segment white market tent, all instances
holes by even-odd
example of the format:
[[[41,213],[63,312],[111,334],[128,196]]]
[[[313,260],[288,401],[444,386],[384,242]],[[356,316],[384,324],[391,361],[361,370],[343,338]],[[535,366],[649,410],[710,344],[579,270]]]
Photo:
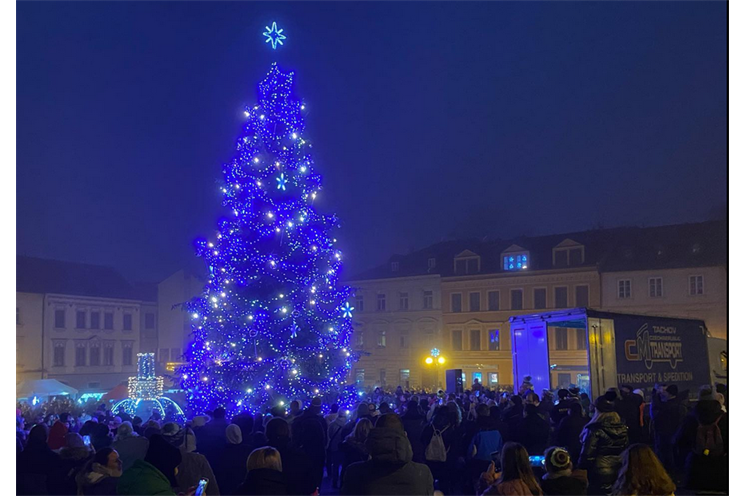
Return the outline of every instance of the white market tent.
[[[24,381],[17,385],[16,399],[27,398],[32,398],[35,396],[42,398],[50,396],[63,395],[77,395],[79,390],[66,385],[55,379],[43,379],[39,380],[34,380]]]

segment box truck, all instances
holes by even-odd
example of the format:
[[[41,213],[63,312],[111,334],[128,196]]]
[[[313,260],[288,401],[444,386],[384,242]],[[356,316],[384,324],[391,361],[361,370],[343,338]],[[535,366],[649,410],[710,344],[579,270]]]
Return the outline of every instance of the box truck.
[[[576,385],[594,398],[610,388],[625,384],[648,392],[656,384],[677,384],[680,391],[687,390],[694,397],[702,384],[726,383],[726,340],[711,338],[703,321],[686,319],[606,312],[585,308],[577,308],[510,317],[513,351],[514,384],[518,387],[526,376],[530,376],[535,391]]]

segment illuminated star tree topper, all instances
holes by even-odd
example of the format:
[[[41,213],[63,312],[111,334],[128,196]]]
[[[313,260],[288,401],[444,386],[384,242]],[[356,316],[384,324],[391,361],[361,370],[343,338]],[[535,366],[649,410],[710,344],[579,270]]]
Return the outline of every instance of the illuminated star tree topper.
[[[272,27],[266,26],[266,31],[262,34],[267,38],[265,43],[271,43],[272,49],[276,49],[278,45],[283,45],[283,40],[285,40],[286,36],[282,34],[284,30],[282,29],[278,29],[277,23],[273,22],[271,26]]]

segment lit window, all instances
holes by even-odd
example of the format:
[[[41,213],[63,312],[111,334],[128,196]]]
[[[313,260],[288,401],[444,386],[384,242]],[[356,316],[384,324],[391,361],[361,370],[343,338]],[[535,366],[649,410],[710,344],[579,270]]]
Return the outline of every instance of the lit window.
[[[499,351],[500,347],[499,338],[499,329],[494,329],[489,331],[489,351]]]
[[[528,253],[518,253],[514,254],[503,255],[503,269],[506,271],[513,271],[527,269],[529,266],[529,257]]]

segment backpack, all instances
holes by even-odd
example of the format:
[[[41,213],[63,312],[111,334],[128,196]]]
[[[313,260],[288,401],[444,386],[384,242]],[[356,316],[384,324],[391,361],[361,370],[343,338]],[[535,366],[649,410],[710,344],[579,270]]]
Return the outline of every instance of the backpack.
[[[442,433],[450,427],[448,426],[439,431],[433,427],[433,435],[425,451],[425,460],[432,461],[445,462],[447,459],[447,453],[448,451],[445,447],[442,437]]]
[[[709,456],[720,456],[724,454],[724,443],[721,431],[718,425],[721,415],[715,422],[709,425],[703,425],[699,424],[696,435],[696,440],[693,452],[698,455]]]

